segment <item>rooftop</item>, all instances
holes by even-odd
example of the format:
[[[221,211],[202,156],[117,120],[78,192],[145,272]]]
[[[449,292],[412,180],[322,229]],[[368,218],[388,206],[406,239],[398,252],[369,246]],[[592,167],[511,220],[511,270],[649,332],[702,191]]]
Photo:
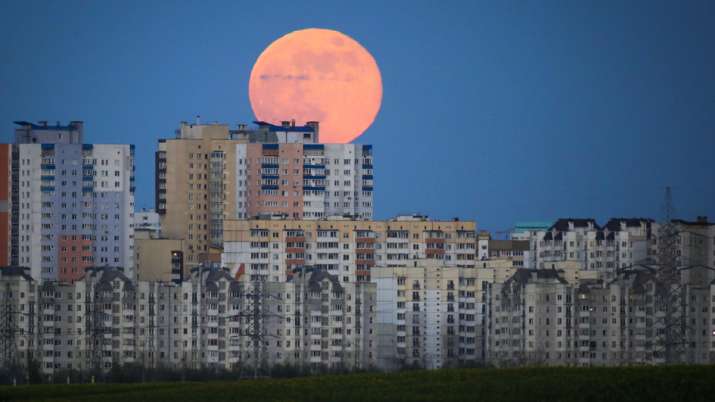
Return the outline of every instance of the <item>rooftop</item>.
[[[319,122],[309,122],[305,125],[301,126],[296,126],[294,120],[290,121],[285,121],[280,125],[276,125],[263,121],[254,121],[254,124],[258,125],[259,128],[267,128],[273,132],[315,132]]]
[[[83,121],[72,121],[67,125],[61,125],[59,121],[54,125],[49,125],[47,121],[39,121],[38,124],[26,121],[14,121],[14,124],[24,128],[29,128],[33,130],[59,130],[66,131],[75,130],[83,126]]]
[[[558,231],[566,231],[570,230],[572,224],[574,228],[587,228],[591,227],[596,229],[600,228],[595,219],[591,218],[560,218],[550,227],[550,231],[554,229]]]
[[[707,216],[698,216],[695,221],[690,221],[679,219],[673,219],[672,222],[678,224],[697,226],[711,226],[715,225],[715,222],[709,222]]]
[[[514,227],[514,231],[517,232],[535,230],[545,230],[552,226],[553,222],[547,221],[534,221],[530,222],[517,222]]]

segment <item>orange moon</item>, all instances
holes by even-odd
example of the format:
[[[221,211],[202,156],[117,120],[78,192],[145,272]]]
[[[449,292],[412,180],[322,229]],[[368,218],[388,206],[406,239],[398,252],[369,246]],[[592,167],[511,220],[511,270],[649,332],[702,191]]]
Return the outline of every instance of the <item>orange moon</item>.
[[[293,118],[300,124],[310,121],[319,121],[319,140],[323,143],[348,143],[360,136],[373,122],[381,106],[382,94],[382,79],[376,61],[366,49],[351,37],[334,30],[311,28],[292,32],[274,41],[261,53],[251,71],[249,83],[249,97],[256,119],[276,124]]]

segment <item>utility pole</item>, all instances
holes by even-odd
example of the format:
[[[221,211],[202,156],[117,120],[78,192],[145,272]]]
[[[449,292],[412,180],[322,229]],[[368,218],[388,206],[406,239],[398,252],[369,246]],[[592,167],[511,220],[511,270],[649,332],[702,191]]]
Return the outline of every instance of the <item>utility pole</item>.
[[[664,315],[662,322],[663,328],[661,343],[666,364],[674,364],[679,362],[683,359],[687,342],[687,334],[686,309],[687,297],[678,266],[678,255],[677,257],[679,233],[673,221],[675,210],[673,205],[671,187],[666,187],[663,207],[664,213],[664,219],[660,226],[658,231],[656,281],[656,299],[661,305]]]
[[[11,295],[10,284],[6,283],[4,291],[3,305],[0,308],[0,346],[2,358],[2,365],[9,366],[16,364],[16,356],[15,352],[16,348],[16,340],[15,338],[17,329],[14,323],[13,305]]]
[[[11,367],[16,367],[18,362],[16,349],[17,347],[17,334],[21,332],[21,329],[17,327],[16,321],[17,321],[16,315],[21,315],[20,311],[14,311],[15,304],[12,301],[10,284],[6,283],[5,289],[3,293],[4,297],[3,304],[0,308],[0,345],[2,360],[0,367],[4,366]]]
[[[277,314],[269,312],[266,300],[271,298],[277,300],[282,300],[266,291],[264,280],[258,279],[244,283],[242,299],[246,301],[246,305],[242,306],[238,314],[230,314],[227,318],[238,318],[245,327],[245,331],[241,334],[251,340],[253,352],[253,377],[258,379],[259,373],[259,368],[266,358],[265,353],[265,339],[275,336],[267,333],[265,322],[268,318],[276,318],[280,320],[286,318],[281,314]]]
[[[261,291],[262,281],[254,281],[252,292],[248,294],[248,297],[251,302],[250,307],[251,320],[252,328],[250,327],[252,331],[250,335],[253,345],[254,350],[253,354],[254,360],[254,378],[258,378],[258,366],[260,362],[259,355],[261,351],[261,347],[263,343],[261,315],[262,306],[261,299],[262,293]]]
[[[86,316],[86,333],[90,340],[89,366],[95,373],[99,372],[103,369],[102,362],[104,347],[106,342],[105,335],[113,330],[105,325],[106,318],[103,305],[112,303],[112,292],[98,288],[97,284],[92,283],[92,288],[87,288],[85,303],[89,310]]]

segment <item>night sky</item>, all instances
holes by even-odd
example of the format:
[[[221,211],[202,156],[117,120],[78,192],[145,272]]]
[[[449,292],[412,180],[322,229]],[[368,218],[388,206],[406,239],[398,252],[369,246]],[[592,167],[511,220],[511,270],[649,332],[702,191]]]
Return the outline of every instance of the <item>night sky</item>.
[[[690,219],[703,214],[715,219],[715,2],[596,1],[440,2],[357,2],[119,1],[2,1],[0,5],[0,141],[11,143],[15,120],[86,121],[85,142],[137,144],[137,208],[153,206],[153,157],[158,138],[171,137],[180,122],[202,115],[202,121],[249,122],[254,119],[246,92],[250,70],[261,51],[274,40],[292,30],[311,27],[335,29],[353,37],[373,54],[381,70],[384,88],[382,108],[373,126],[355,142],[375,144],[375,210],[377,219],[417,211],[438,218],[476,219],[480,228],[503,230],[519,221],[546,220],[562,217],[662,216],[663,188],[671,184],[678,217]]]

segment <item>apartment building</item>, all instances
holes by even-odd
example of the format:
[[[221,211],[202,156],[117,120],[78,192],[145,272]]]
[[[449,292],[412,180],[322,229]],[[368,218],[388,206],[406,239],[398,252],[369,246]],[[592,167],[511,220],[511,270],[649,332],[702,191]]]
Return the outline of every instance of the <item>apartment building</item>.
[[[656,233],[656,225],[651,219],[633,218],[614,218],[610,220],[601,228],[594,219],[580,219],[564,218],[556,221],[548,230],[538,231],[531,239],[536,268],[540,269],[549,268],[556,268],[556,262],[572,261],[581,265],[582,269],[597,271],[605,275],[613,275],[617,269],[626,268],[639,263],[647,262],[654,252],[654,240]]]
[[[479,233],[479,260],[478,265],[484,268],[492,266],[520,268],[530,268],[533,264],[533,258],[531,253],[529,240],[502,240],[492,239],[488,233]]]
[[[559,269],[566,265],[578,265],[580,270],[593,271],[607,279],[614,279],[617,271],[641,265],[655,266],[658,262],[658,251],[662,225],[646,218],[613,218],[601,227],[592,219],[574,219],[566,218],[557,220],[548,230],[535,232],[531,237],[531,247],[534,251],[535,267],[540,269],[547,268]],[[676,264],[681,268],[694,268],[686,272],[690,275],[701,276],[692,280],[697,283],[715,279],[715,270],[708,269],[715,266],[715,226],[703,215],[692,221],[677,219],[672,220],[676,237],[675,242]]]
[[[487,288],[488,341],[485,354],[488,361],[500,366],[514,366],[530,364],[563,364],[571,359],[569,352],[574,334],[573,327],[573,291],[568,282],[559,276],[557,271],[548,269],[538,270],[522,270],[517,271],[513,276],[503,283],[495,283]]]
[[[149,368],[199,369],[204,368],[268,372],[275,365],[291,365],[314,371],[366,368],[375,366],[377,355],[373,324],[375,320],[375,285],[368,283],[340,283],[337,278],[322,271],[305,268],[285,283],[238,281],[225,270],[199,267],[183,282],[133,281],[117,268],[89,268],[82,279],[74,282],[44,281],[40,284],[31,277],[29,268],[3,267],[0,271],[0,297],[4,304],[0,315],[3,325],[2,330],[0,366],[13,362],[24,367],[37,360],[44,374],[53,375],[66,370],[88,371],[107,370],[117,366],[138,365]]]
[[[404,267],[377,267],[373,269],[372,280],[377,286],[377,319],[376,328],[378,348],[378,367],[390,370],[405,367],[415,367],[436,368],[483,362],[484,323],[483,316],[483,300],[480,288],[480,270],[445,266],[436,260],[424,260],[416,266]]]
[[[135,239],[146,238],[156,238],[161,236],[161,231],[159,215],[152,209],[143,208],[139,211],[135,211],[134,215],[133,224]]]
[[[25,267],[4,266],[0,268],[0,354],[0,367],[6,364],[23,366],[27,367],[30,362],[40,357],[37,337],[39,332],[37,316],[38,308],[38,284],[30,274],[30,269]]]
[[[234,131],[224,124],[196,124],[182,123],[174,139],[161,139],[156,156],[156,211],[160,215],[163,234],[170,238],[187,240],[187,268],[209,259],[208,254],[223,247],[223,220],[252,218],[257,216],[277,214],[296,219],[314,219],[334,215],[350,215],[370,220],[373,209],[373,158],[371,145],[341,144],[318,144],[319,124],[311,121],[304,126],[297,126],[292,122],[285,122],[279,126],[257,121],[257,128],[251,129],[242,124]]]
[[[476,256],[475,221],[441,221],[431,220],[424,216],[399,216],[385,221],[375,221],[346,217],[338,217],[316,220],[298,220],[280,217],[270,217],[262,219],[238,220],[234,219],[226,220],[224,226],[224,247],[221,264],[235,274],[247,275],[250,280],[284,281],[297,268],[304,266],[314,266],[338,277],[341,282],[369,281],[371,268],[377,266],[399,267],[411,266],[417,261],[425,259],[436,259],[448,266],[463,267],[474,267]]]
[[[715,324],[712,320],[712,309],[715,305],[712,284],[664,284],[653,270],[645,267],[636,267],[620,271],[612,280],[588,278],[575,285],[564,279],[561,271],[549,269],[533,270],[521,270],[505,283],[492,285],[488,296],[489,326],[486,360],[504,366],[532,364],[545,365],[612,366],[616,365],[677,363],[686,364],[707,364],[713,357],[712,333],[715,329]]]
[[[377,359],[377,344],[374,339],[375,332],[376,302],[375,285],[370,283],[342,282],[335,276],[313,267],[296,271],[288,283],[293,283],[295,291],[295,313],[294,328],[285,335],[294,335],[293,347],[296,352],[291,364],[313,371],[351,369],[367,369],[375,366]],[[281,353],[281,346],[288,349],[292,346],[288,338],[289,345],[276,344],[276,353]]]
[[[314,267],[299,268],[286,282],[247,281],[244,275],[237,280],[228,270],[199,267],[183,283],[134,281],[115,268],[89,268],[85,277],[76,282],[34,281],[28,268],[4,267],[0,270],[0,288],[2,329],[0,366],[11,362],[25,366],[37,360],[45,374],[54,375],[64,370],[108,370],[118,365],[135,364],[150,368],[211,368],[266,373],[279,364],[314,371],[366,368],[394,369],[413,366],[432,368],[471,364],[605,366],[639,364],[711,364],[715,359],[715,344],[711,337],[715,327],[715,283],[685,283],[688,276],[683,273],[683,285],[663,283],[655,271],[643,266],[620,271],[614,279],[586,278],[571,284],[560,270],[544,269],[534,270],[520,269],[508,279],[498,278],[493,269],[446,266],[431,258],[406,267],[375,267],[370,282],[342,282],[335,276]]]
[[[184,268],[185,262],[184,256],[186,251],[186,245],[184,240],[180,240],[161,238],[137,238],[135,241],[135,254],[134,258],[135,264],[135,272],[138,281],[144,281],[151,282],[155,281],[164,282],[172,281],[178,283],[183,281],[185,270]]]
[[[75,121],[65,126],[42,123],[17,122],[16,143],[13,147],[11,177],[12,186],[11,215],[11,264],[30,267],[32,276],[38,280],[56,280],[72,282],[82,277],[86,268],[95,265],[121,266],[133,278],[134,149],[132,145],[94,144],[83,143],[83,123]]]
[[[679,267],[687,268],[687,281],[693,283],[708,283],[715,280],[715,223],[709,222],[707,216],[699,216],[693,221],[678,219],[672,221],[678,236],[676,240],[677,250],[676,262]]]

